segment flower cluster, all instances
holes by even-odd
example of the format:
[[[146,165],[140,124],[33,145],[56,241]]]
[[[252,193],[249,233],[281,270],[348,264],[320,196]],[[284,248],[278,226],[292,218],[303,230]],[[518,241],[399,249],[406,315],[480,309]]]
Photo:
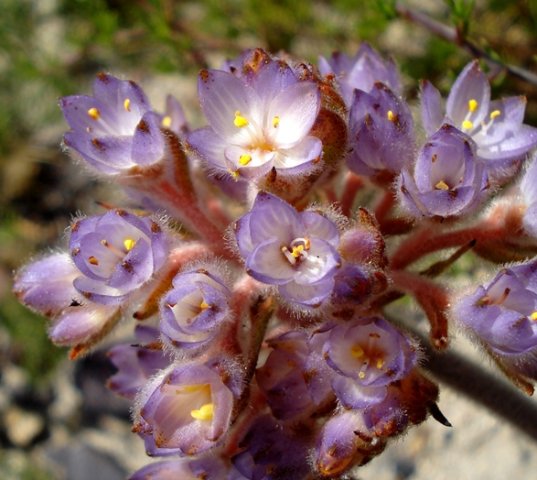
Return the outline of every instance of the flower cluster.
[[[515,383],[529,391],[537,376],[537,261],[531,258],[537,245],[537,161],[524,165],[537,141],[537,130],[523,123],[524,99],[517,97],[491,101],[489,81],[477,61],[469,63],[456,80],[443,108],[440,92],[427,81],[421,87],[421,124],[406,101],[396,66],[364,43],[353,58],[339,52],[315,65],[272,55],[260,49],[249,50],[216,69],[201,70],[198,81],[199,105],[209,125],[190,130],[179,102],[169,96],[164,113],[154,111],[139,85],[99,73],[91,96],[69,96],[59,102],[70,128],[63,140],[70,153],[96,173],[113,180],[137,209],[116,208],[72,222],[67,249],[39,258],[17,272],[14,289],[22,303],[50,319],[50,337],[56,344],[71,346],[72,359],[96,347],[120,319],[135,319],[132,337],[108,352],[116,371],[107,384],[114,392],[133,401],[133,429],[141,438],[149,455],[167,457],[134,473],[131,478],[238,480],[340,478],[382,452],[391,440],[431,415],[447,424],[437,406],[438,386],[419,368],[423,350],[413,335],[392,321],[386,306],[406,294],[413,298],[429,319],[432,347],[447,348],[450,318],[476,341]],[[435,280],[468,249],[502,267],[495,279],[470,294],[451,295],[452,289]],[[456,252],[418,272],[409,267],[431,253],[455,248]],[[506,202],[498,193],[508,181],[513,184]]]

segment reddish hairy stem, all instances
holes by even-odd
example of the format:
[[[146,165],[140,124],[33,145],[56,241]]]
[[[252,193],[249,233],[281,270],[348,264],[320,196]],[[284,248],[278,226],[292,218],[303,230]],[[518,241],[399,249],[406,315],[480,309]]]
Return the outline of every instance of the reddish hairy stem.
[[[438,349],[445,349],[448,344],[448,321],[446,312],[450,305],[447,292],[444,288],[428,279],[414,273],[405,271],[392,271],[390,276],[394,282],[394,286],[398,289],[413,296],[424,311],[429,321],[431,327],[430,332],[430,337],[432,345]]]
[[[478,244],[485,241],[497,239],[502,237],[507,233],[504,227],[493,226],[488,222],[484,222],[475,226],[464,229],[442,233],[435,235],[430,225],[415,232],[415,234],[402,243],[393,255],[391,260],[390,265],[393,270],[401,270],[426,255],[430,253],[453,247],[459,247],[474,241]]]
[[[396,199],[394,193],[390,190],[386,190],[383,196],[378,204],[375,209],[375,215],[377,220],[381,226],[390,212],[394,205]]]
[[[361,177],[358,176],[351,172],[348,172],[345,179],[345,183],[343,192],[340,199],[342,213],[348,217],[352,216],[351,215],[352,208],[357,191],[361,189],[364,185],[364,182]]]

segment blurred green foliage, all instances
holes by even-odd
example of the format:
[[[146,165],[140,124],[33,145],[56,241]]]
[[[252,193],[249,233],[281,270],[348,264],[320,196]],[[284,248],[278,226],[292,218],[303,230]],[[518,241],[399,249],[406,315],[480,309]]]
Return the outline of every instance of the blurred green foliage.
[[[51,221],[66,225],[71,211],[55,212],[53,218],[46,214],[29,216],[34,204],[22,209],[23,200],[43,189],[42,169],[36,167],[40,153],[32,151],[37,160],[22,162],[21,158],[28,159],[30,145],[48,149],[50,164],[60,164],[61,115],[57,106],[57,98],[63,95],[88,92],[93,75],[101,70],[141,79],[162,73],[175,73],[188,76],[194,81],[198,68],[217,65],[223,58],[235,56],[245,48],[260,46],[275,52],[282,50],[315,62],[319,54],[328,55],[336,49],[353,55],[361,41],[368,41],[376,48],[395,57],[407,81],[409,98],[417,96],[417,79],[428,78],[446,92],[455,76],[470,58],[467,52],[398,17],[395,0],[356,2],[352,0],[204,0],[39,0],[3,0],[0,21],[0,201],[0,239],[16,247],[0,258],[7,273],[27,258],[32,248],[27,238],[35,239],[33,246],[48,239],[48,228]],[[529,70],[536,70],[537,32],[537,6],[535,0],[508,2],[501,0],[432,0],[411,3],[436,19],[458,29],[491,55]],[[0,322],[8,328],[20,353],[17,360],[32,372],[51,367],[56,357],[50,351],[41,322],[9,298],[0,307]],[[528,95],[528,122],[537,124],[537,90],[534,86],[513,77],[498,75],[494,84],[495,91]],[[29,171],[17,174],[21,184],[17,186],[12,166],[16,164]],[[28,219],[35,225],[32,235],[25,237]]]

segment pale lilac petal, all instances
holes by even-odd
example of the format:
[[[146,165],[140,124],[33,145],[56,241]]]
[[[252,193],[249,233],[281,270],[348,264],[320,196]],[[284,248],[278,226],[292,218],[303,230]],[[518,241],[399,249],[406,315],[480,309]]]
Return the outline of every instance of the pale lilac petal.
[[[215,133],[215,131],[210,127],[207,127],[195,130],[188,135],[187,140],[189,148],[210,166],[219,170],[227,171],[226,159],[224,154],[225,150],[228,145],[227,141]]]
[[[243,115],[248,115],[251,110],[251,103],[252,94],[249,87],[245,86],[241,80],[227,72],[215,70],[205,70],[200,73],[198,86],[200,105],[210,125],[218,135],[226,139],[228,143],[239,144],[246,140],[245,131],[248,127],[239,128],[234,124],[235,113],[239,112]]]
[[[287,88],[271,101],[270,107],[267,113],[267,122],[266,127],[268,131],[268,136],[281,148],[289,148],[294,146],[304,137],[309,133],[317,117],[320,107],[320,96],[318,88],[315,84],[308,82],[299,82]],[[279,122],[276,127],[272,124],[275,117],[279,117]]]
[[[472,99],[477,100],[477,108],[470,118],[475,127],[481,123],[489,111],[490,97],[490,86],[487,77],[481,70],[479,66],[479,62],[476,60],[466,66],[457,78],[451,90],[446,103],[446,111],[447,115],[454,123],[457,128],[462,128],[462,124],[466,117],[469,111],[468,102]]]
[[[259,244],[247,259],[246,264],[247,272],[258,280],[263,282],[277,285],[289,282],[295,274],[294,268],[281,252],[281,242],[278,238],[267,240]]]
[[[260,192],[256,198],[253,208],[258,213],[254,216],[250,217],[250,233],[253,243],[257,244],[268,239],[279,239],[283,244],[287,244],[297,237],[293,234],[295,230],[294,226],[300,223],[299,217],[296,211],[288,204],[276,196],[268,194],[264,192]]]
[[[155,163],[164,157],[165,141],[160,129],[161,124],[160,116],[151,111],[145,114],[137,125],[134,133],[132,147],[132,153],[131,157],[133,162],[140,165],[150,165]]]
[[[332,292],[334,284],[333,278],[329,278],[313,284],[299,284],[293,281],[278,287],[278,290],[281,296],[286,300],[306,306],[315,307],[321,304]]]
[[[320,160],[322,152],[322,143],[317,137],[307,136],[297,145],[289,149],[282,149],[279,154],[274,157],[274,166],[278,169],[285,169],[286,173],[291,174],[297,174],[306,168],[310,168],[310,163],[315,162]]]
[[[323,239],[337,249],[339,242],[339,232],[335,224],[323,215],[313,211],[306,211],[301,214],[301,219],[304,225],[308,235],[318,237]]]
[[[429,136],[433,134],[441,125],[443,120],[442,99],[439,91],[428,81],[424,81],[421,85],[421,112],[424,129]]]

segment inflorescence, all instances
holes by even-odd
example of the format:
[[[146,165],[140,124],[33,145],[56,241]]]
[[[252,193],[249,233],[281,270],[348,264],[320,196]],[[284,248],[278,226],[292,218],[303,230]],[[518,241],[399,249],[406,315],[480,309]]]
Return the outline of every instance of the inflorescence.
[[[133,402],[133,429],[144,441],[148,455],[166,457],[133,474],[132,479],[283,480],[339,478],[382,452],[388,442],[431,414],[440,419],[437,385],[420,370],[421,347],[411,335],[385,317],[384,307],[404,294],[412,296],[430,321],[430,340],[435,349],[447,348],[449,320],[475,340],[513,382],[530,394],[537,376],[537,260],[537,161],[527,161],[537,143],[537,129],[523,124],[525,99],[517,96],[492,101],[488,78],[475,60],[460,72],[445,103],[431,82],[421,83],[421,121],[417,122],[404,98],[397,68],[364,43],[353,58],[338,53],[316,66],[254,48],[216,69],[201,70],[198,81],[199,102],[209,125],[192,131],[178,101],[168,96],[164,113],[155,112],[138,84],[103,73],[97,75],[92,94],[64,97],[59,103],[70,129],[63,142],[70,153],[94,173],[114,181],[126,194],[128,208],[110,207],[100,215],[76,218],[70,226],[68,248],[39,258],[17,272],[14,289],[22,303],[50,319],[49,335],[54,343],[70,347],[73,360],[91,350],[122,320],[134,323],[132,342],[114,347],[108,354],[117,371],[109,380],[110,389]],[[501,266],[495,277],[468,294],[434,279],[468,250]],[[455,250],[421,271],[409,268],[429,253]]]

